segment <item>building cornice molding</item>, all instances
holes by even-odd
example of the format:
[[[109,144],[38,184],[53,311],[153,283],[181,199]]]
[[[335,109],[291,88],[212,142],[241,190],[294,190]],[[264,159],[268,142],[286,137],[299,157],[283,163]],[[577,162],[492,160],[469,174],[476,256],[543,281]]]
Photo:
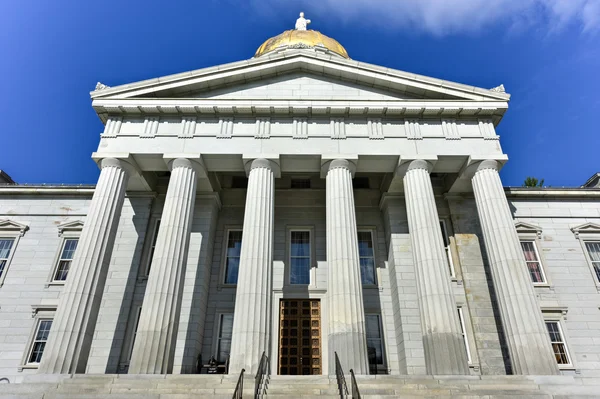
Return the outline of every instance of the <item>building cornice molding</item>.
[[[572,188],[562,188],[558,189],[548,188],[525,188],[505,187],[504,189],[508,198],[541,198],[539,197],[548,198],[571,198],[573,199],[600,198],[600,189]]]
[[[229,83],[263,78],[271,74],[277,75],[297,71],[301,71],[344,79],[348,79],[360,83],[388,87],[399,92],[408,87],[417,95],[428,91],[437,92],[440,96],[455,97],[473,100],[493,100],[508,101],[511,95],[487,89],[466,85],[370,64],[299,49],[261,57],[147,80],[113,87],[103,86],[102,90],[96,90],[90,93],[93,99],[112,97],[123,98],[138,96],[152,96],[159,97],[155,93],[162,91],[180,92],[182,87],[193,86],[201,89],[212,88],[221,83]]]
[[[491,101],[459,101],[399,100],[377,101],[343,100],[314,101],[300,100],[242,100],[220,99],[159,99],[136,98],[132,99],[95,99],[92,105],[102,120],[106,122],[109,115],[146,116],[191,116],[251,116],[255,117],[276,116],[356,117],[358,117],[419,118],[444,118],[448,117],[463,118],[491,118],[494,124],[498,123],[509,106],[506,102]]]

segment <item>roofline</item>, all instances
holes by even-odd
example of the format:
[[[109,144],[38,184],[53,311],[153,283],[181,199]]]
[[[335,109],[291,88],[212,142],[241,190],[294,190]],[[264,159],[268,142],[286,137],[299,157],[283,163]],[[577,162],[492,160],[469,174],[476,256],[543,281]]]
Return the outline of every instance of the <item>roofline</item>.
[[[492,90],[434,78],[376,65],[319,53],[311,50],[295,49],[250,59],[176,74],[130,83],[108,88],[92,91],[90,95],[92,99],[105,98],[143,88],[148,88],[164,84],[171,83],[218,72],[230,72],[236,69],[270,63],[275,61],[298,58],[316,59],[348,67],[352,67],[386,76],[405,79],[420,84],[432,85],[442,89],[447,88],[470,94],[476,94],[488,97],[494,100],[509,101],[511,94],[498,92]]]
[[[508,186],[503,188],[507,196],[513,198],[523,198],[527,197],[538,198],[549,198],[553,197],[562,198],[566,197],[571,198],[600,198],[600,188],[580,188],[576,187],[556,188],[549,187],[545,188],[513,187]],[[71,186],[57,185],[0,185],[0,195],[8,195],[12,194],[17,195],[73,195],[92,196],[95,190],[95,185],[75,185]],[[131,197],[136,196],[154,196],[154,192],[127,192],[127,196]]]
[[[560,188],[548,187],[539,188],[521,187],[504,187],[505,192],[508,197],[521,198],[525,197],[540,198],[587,198],[600,198],[600,188],[561,187]]]
[[[591,181],[600,176],[600,172],[596,172],[589,178],[586,181],[581,187],[582,188],[586,188],[586,187]]]

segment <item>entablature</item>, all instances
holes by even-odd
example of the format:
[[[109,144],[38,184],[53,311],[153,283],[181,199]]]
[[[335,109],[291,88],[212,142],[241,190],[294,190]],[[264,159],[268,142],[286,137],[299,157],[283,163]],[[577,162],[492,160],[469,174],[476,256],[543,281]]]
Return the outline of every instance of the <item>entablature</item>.
[[[508,107],[507,102],[497,101],[376,101],[302,100],[250,100],[188,99],[138,99],[95,99],[92,104],[104,124],[112,117],[137,116],[159,117],[168,116],[194,116],[198,117],[207,116],[240,117],[292,116],[313,117],[317,116],[344,117],[370,116],[375,117],[427,119],[434,118],[464,118],[469,119],[485,117],[490,119],[497,126]]]

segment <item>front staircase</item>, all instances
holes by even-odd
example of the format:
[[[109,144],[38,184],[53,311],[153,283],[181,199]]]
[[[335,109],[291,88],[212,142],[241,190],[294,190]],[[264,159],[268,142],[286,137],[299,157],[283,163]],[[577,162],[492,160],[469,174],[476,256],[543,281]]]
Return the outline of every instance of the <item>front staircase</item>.
[[[22,383],[0,383],[0,399],[167,399],[232,398],[239,375],[82,375],[36,375],[26,377]],[[356,379],[362,399],[389,398],[477,398],[494,399],[527,398],[537,399],[548,398],[558,399],[575,398],[588,399],[600,397],[600,378],[589,378],[569,376],[393,376],[389,375],[363,376],[357,375]],[[261,387],[262,397],[295,399],[314,398],[340,398],[336,376],[273,376]],[[254,376],[245,376],[244,381],[243,398],[254,399],[255,381]],[[350,378],[347,374],[348,392],[352,392]]]

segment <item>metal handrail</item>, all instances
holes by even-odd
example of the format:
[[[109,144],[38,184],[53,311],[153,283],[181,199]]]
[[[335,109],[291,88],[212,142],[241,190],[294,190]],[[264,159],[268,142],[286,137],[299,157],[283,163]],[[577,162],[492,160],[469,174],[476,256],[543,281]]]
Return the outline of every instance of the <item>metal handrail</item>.
[[[263,352],[259,364],[256,376],[255,377],[255,391],[254,398],[258,399],[261,395],[261,385],[263,385],[262,391],[264,391],[267,383],[263,384],[263,380],[266,376],[270,375],[270,364],[269,359],[265,352]]]
[[[348,390],[344,374],[337,352],[334,352],[335,358],[335,371],[338,388],[339,393],[341,399],[347,398],[348,394]]]
[[[243,378],[245,370],[246,369],[242,369],[239,377],[233,394],[232,399],[242,399],[243,393]]]
[[[361,397],[357,383],[353,369],[350,369],[351,378],[352,386],[352,399],[361,399]]]

